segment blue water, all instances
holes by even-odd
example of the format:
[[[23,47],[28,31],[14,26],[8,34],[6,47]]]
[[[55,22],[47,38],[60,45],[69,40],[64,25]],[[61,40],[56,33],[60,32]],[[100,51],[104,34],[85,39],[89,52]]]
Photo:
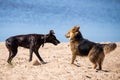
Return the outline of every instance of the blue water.
[[[0,0],[0,41],[3,41],[10,36],[22,34],[36,33],[41,34],[47,34],[51,28],[52,29],[55,31],[55,32],[58,39],[63,42],[67,42],[68,40],[64,36],[67,31],[75,25],[80,25],[80,30],[82,33],[84,38],[88,39],[92,41],[99,42],[111,41],[112,42],[119,42],[120,40],[120,0]]]

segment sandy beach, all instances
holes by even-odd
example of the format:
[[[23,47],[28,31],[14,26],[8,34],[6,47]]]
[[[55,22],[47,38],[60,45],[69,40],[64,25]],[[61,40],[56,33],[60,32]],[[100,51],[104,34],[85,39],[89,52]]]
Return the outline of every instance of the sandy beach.
[[[106,54],[103,64],[103,71],[100,71],[96,72],[96,70],[92,68],[93,66],[91,62],[89,61],[88,57],[79,57],[79,55],[75,61],[75,64],[79,65],[77,66],[70,64],[71,60],[71,52],[69,47],[69,43],[60,43],[59,45],[55,46],[51,44],[46,43],[45,46],[40,48],[39,51],[40,54],[43,59],[43,60],[47,62],[47,64],[33,65],[34,62],[37,58],[34,54],[32,62],[29,62],[29,50],[21,47],[19,47],[18,52],[16,56],[13,60],[12,62],[13,64],[12,66],[7,63],[7,59],[9,54],[4,42],[0,42],[0,80],[120,80],[120,43],[115,43],[117,44],[117,48],[115,50],[108,54]]]

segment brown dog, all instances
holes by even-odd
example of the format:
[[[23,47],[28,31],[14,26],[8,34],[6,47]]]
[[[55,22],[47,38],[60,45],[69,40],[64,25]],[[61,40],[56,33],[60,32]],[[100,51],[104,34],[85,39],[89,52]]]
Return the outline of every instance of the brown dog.
[[[83,37],[80,31],[79,32],[80,27],[78,26],[74,26],[73,28],[69,30],[65,36],[67,37],[65,38],[70,38],[70,45],[72,53],[72,59],[71,64],[74,64],[74,60],[75,60],[77,55],[84,56],[88,56],[90,61],[94,64],[94,68],[95,70],[98,65],[98,70],[102,70],[102,63],[104,59],[105,55],[105,53],[108,53],[112,51],[116,48],[117,45],[115,43],[103,44],[95,43],[83,38]]]

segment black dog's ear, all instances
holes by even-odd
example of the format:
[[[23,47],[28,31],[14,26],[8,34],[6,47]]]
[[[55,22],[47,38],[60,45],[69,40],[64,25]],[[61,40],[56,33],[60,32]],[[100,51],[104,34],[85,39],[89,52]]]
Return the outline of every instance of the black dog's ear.
[[[55,30],[50,30],[49,34],[51,35],[55,34],[54,31]]]

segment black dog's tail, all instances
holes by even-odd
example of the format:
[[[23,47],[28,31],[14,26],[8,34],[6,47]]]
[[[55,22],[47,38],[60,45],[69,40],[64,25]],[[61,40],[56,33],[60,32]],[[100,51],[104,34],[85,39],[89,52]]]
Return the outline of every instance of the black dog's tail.
[[[8,40],[10,39],[6,39],[5,44],[7,48],[10,47],[11,43],[12,42]]]
[[[103,49],[105,54],[109,53],[114,50],[116,49],[117,45],[116,43],[110,43],[108,44],[102,44]]]

